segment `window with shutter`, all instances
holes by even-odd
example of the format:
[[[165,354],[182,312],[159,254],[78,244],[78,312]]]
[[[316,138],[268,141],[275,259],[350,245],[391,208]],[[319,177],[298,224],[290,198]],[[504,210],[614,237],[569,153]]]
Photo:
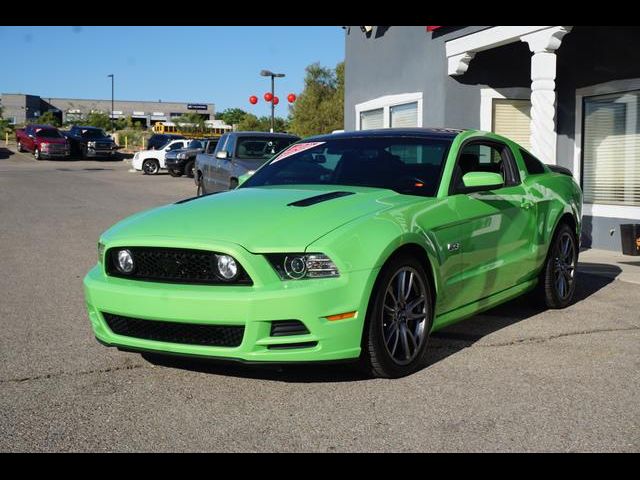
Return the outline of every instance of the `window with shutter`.
[[[383,108],[372,110],[360,112],[360,130],[376,129],[383,128],[384,124]]]
[[[390,108],[390,126],[393,128],[401,128],[418,127],[418,106],[417,102],[392,106]]]
[[[640,96],[640,90],[628,92],[584,98],[583,110],[584,114],[583,127],[583,171],[582,178],[585,203],[617,205],[640,206],[640,111],[638,107]]]
[[[530,149],[530,138],[531,104],[529,100],[499,99],[494,99],[492,109],[492,131],[509,139],[517,143],[526,149]]]

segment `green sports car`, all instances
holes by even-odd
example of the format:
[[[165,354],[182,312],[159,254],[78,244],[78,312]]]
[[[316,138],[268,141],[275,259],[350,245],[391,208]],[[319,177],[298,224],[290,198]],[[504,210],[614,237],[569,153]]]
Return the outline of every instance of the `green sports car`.
[[[389,129],[341,133],[307,138],[278,153],[237,189],[188,199],[133,215],[104,232],[98,243],[98,263],[84,278],[86,302],[94,333],[101,343],[122,349],[253,362],[316,362],[356,360],[374,376],[400,378],[424,366],[430,333],[535,289],[542,305],[562,309],[573,300],[581,224],[582,192],[568,171],[544,165],[518,144],[495,134],[473,130],[431,129]]]

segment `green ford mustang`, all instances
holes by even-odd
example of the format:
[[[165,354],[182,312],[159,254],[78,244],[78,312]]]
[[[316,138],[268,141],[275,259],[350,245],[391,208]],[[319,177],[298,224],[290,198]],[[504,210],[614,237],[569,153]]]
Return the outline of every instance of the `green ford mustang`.
[[[494,134],[472,130],[428,129],[388,129],[327,135],[304,139],[276,155],[237,189],[188,199],[133,215],[104,232],[99,241],[99,262],[84,278],[86,302],[95,335],[101,343],[127,350],[149,351],[253,362],[293,362],[357,360],[373,375],[387,377],[408,375],[425,364],[429,333],[535,289],[540,302],[553,309],[570,304],[574,291],[582,206],[582,191],[568,172],[544,165],[514,142]]]

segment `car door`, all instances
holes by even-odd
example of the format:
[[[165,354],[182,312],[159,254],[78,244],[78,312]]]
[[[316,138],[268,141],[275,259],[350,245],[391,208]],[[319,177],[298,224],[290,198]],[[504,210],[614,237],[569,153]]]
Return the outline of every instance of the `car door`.
[[[460,295],[452,307],[459,307],[482,299],[522,283],[531,278],[535,271],[534,250],[532,240],[535,236],[536,222],[534,205],[520,179],[514,155],[509,146],[499,141],[486,139],[469,141],[461,147],[451,181],[449,201],[453,210],[457,212],[461,225],[459,247],[462,257],[462,267],[460,281]],[[469,191],[462,182],[462,175],[473,171],[501,173],[504,183],[503,187],[482,191]]]
[[[27,126],[25,129],[25,133],[23,147],[27,150],[33,152],[35,143],[35,129],[31,126]]]
[[[223,159],[215,158],[215,162],[213,165],[213,176],[217,186],[225,189],[229,187],[229,182],[230,174],[233,168],[237,137],[234,135],[229,135],[225,144],[219,151],[227,151],[227,157]]]

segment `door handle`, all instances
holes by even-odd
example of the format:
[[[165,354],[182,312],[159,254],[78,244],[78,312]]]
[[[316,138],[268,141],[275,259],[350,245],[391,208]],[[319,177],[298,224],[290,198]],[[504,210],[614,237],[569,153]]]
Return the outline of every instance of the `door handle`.
[[[534,206],[533,202],[527,199],[522,198],[520,205],[521,207],[522,208],[526,210]]]

